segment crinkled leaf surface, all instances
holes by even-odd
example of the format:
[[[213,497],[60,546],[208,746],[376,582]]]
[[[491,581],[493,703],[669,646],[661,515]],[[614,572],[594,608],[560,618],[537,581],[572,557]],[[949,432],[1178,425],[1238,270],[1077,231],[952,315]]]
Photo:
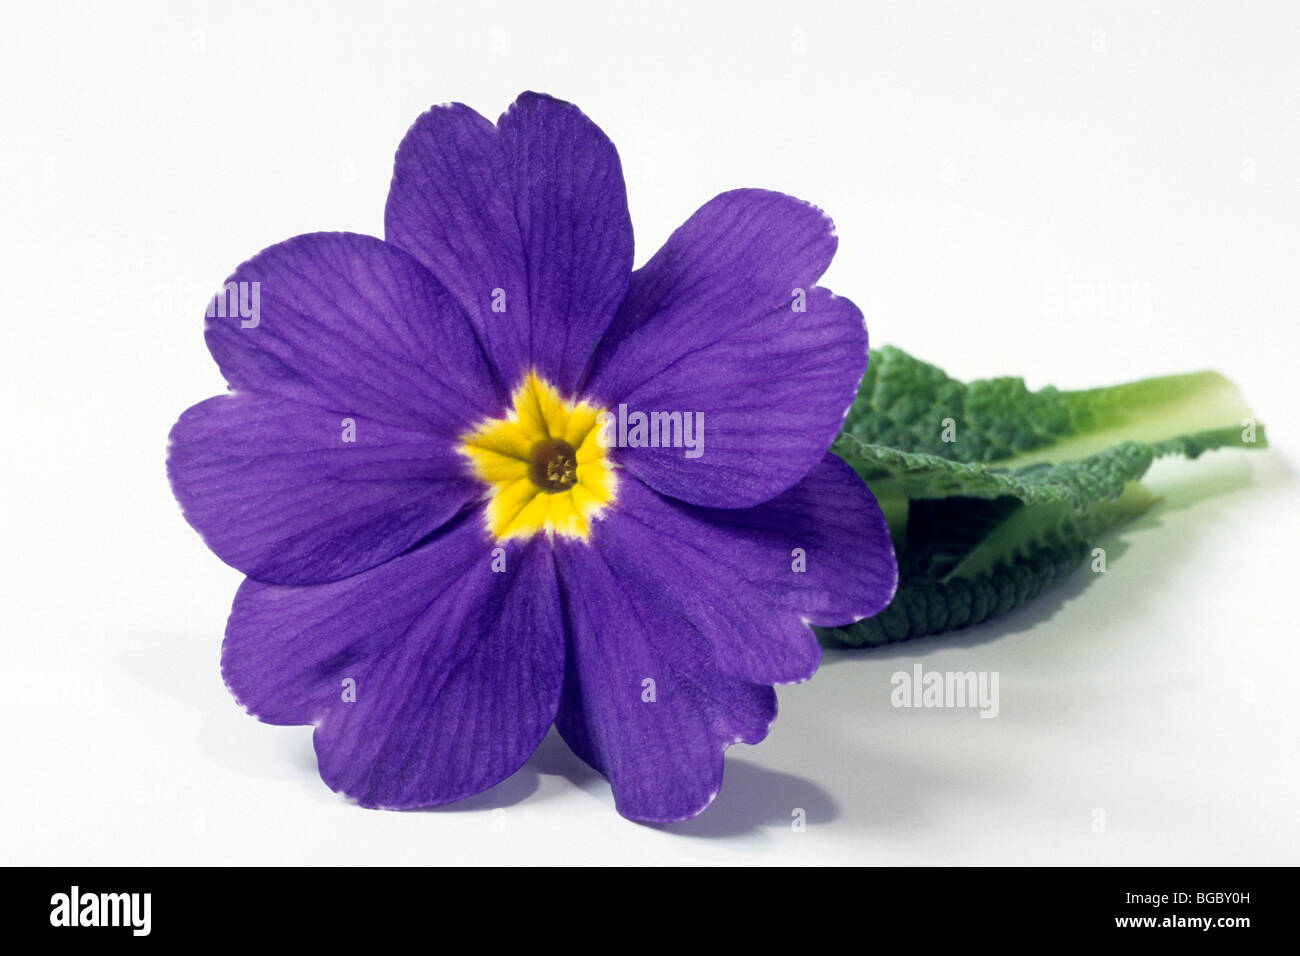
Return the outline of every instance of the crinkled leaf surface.
[[[1103,534],[1150,508],[1157,500],[1138,483],[1156,458],[1178,454],[1193,459],[1213,448],[1266,448],[1265,436],[1235,387],[1218,373],[1200,372],[1083,391],[1029,390],[1019,378],[1000,378],[964,383],[894,347],[875,350],[857,398],[834,448],[872,488],[888,517],[899,556],[901,579],[897,595],[886,611],[852,626],[822,631],[824,637],[851,646],[878,645],[983,623],[1026,604],[1075,569]]]

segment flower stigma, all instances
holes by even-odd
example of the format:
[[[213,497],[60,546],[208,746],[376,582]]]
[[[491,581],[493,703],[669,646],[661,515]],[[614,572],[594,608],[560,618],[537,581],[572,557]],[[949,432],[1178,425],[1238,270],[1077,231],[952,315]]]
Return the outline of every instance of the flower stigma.
[[[531,451],[532,462],[529,469],[529,477],[537,487],[549,493],[555,493],[567,490],[576,483],[576,451],[564,440],[547,438],[537,443]]]

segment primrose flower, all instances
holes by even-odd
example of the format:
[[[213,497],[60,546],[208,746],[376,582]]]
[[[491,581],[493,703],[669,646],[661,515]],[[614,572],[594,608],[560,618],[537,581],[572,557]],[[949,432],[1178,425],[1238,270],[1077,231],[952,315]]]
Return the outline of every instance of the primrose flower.
[[[677,821],[702,811],[719,791],[726,747],[763,740],[777,712],[773,685],[810,678],[822,653],[809,625],[843,625],[879,611],[891,598],[898,575],[886,525],[864,482],[829,452],[867,364],[866,328],[855,305],[815,285],[837,247],[832,224],[819,209],[776,192],[737,189],[705,203],[643,268],[633,271],[633,233],[616,149],[576,106],[527,92],[494,124],[459,103],[420,115],[398,149],[382,239],[347,233],[304,234],[267,249],[237,268],[209,311],[205,340],[232,391],[186,410],[172,431],[167,471],[186,517],[220,558],[246,574],[227,625],[221,669],[231,692],[250,713],[271,724],[311,724],[323,781],[367,807],[408,808],[449,802],[489,788],[521,767],[553,725],[579,756],[609,778],[619,812],[638,821]]]

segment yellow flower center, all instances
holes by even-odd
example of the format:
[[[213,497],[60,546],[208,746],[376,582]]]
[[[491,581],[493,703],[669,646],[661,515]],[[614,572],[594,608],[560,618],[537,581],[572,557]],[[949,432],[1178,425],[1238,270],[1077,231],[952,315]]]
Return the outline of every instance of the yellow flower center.
[[[476,476],[488,485],[490,494],[486,511],[489,531],[497,540],[530,536],[542,531],[584,541],[590,536],[591,522],[614,500],[616,484],[614,471],[599,440],[602,409],[585,402],[566,402],[551,384],[531,372],[513,396],[511,410],[504,418],[487,420],[462,436],[460,450],[470,461]]]

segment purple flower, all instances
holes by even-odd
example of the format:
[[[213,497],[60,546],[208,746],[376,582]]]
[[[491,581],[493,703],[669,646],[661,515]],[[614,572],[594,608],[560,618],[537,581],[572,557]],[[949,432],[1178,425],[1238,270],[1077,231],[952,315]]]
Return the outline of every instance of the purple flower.
[[[368,807],[405,808],[449,802],[489,788],[521,767],[553,724],[579,756],[609,778],[620,814],[647,822],[684,819],[702,811],[719,791],[726,746],[763,740],[776,712],[775,684],[807,680],[821,654],[809,624],[841,625],[878,612],[894,594],[896,566],[884,518],[863,482],[829,451],[868,361],[865,326],[855,305],[815,285],[837,247],[832,222],[817,208],[779,193],[737,189],[707,202],[642,269],[632,272],[633,236],[616,149],[576,106],[527,92],[494,124],[459,103],[421,115],[400,145],[385,216],[386,240],[345,233],[304,234],[267,249],[239,267],[209,311],[205,340],[232,390],[185,411],[171,434],[168,474],[186,516],[220,558],[247,574],[228,621],[221,666],[230,691],[250,713],[271,724],[310,724],[325,783]]]

